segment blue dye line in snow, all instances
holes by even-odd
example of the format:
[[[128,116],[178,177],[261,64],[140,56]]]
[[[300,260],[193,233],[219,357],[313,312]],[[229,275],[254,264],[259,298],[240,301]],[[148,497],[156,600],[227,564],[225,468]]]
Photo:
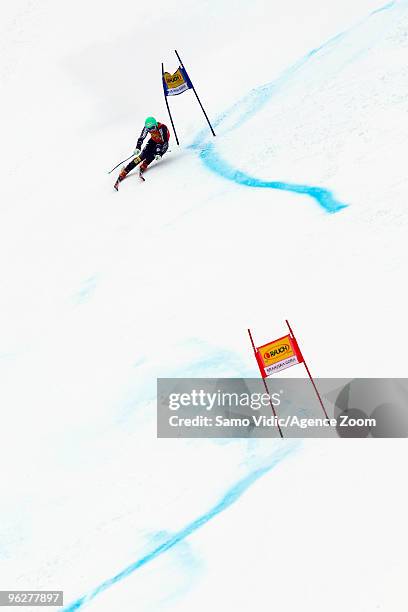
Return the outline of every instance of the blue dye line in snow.
[[[388,10],[392,8],[396,5],[396,0],[392,0],[392,1],[385,5],[379,8],[374,10],[371,14],[372,15]]]
[[[335,199],[335,198],[330,190],[316,186],[289,183],[278,181],[269,181],[255,178],[241,171],[236,169],[223,160],[216,152],[214,145],[209,145],[200,152],[200,157],[206,166],[213,171],[225,178],[233,181],[237,184],[260,188],[269,188],[307,195],[315,199],[324,210],[329,213],[334,213],[348,206]]]
[[[224,160],[217,152],[215,143],[209,142],[202,133],[190,147],[199,151],[199,157],[208,169],[222,177],[238,184],[251,187],[276,189],[311,196],[327,213],[335,213],[347,207],[347,205],[337,200],[330,190],[316,186],[296,184],[279,181],[262,180],[252,176],[234,167]],[[227,131],[235,129],[255,114],[263,107],[278,88],[278,82],[276,81],[254,90],[216,120],[215,127],[219,126],[242,107],[242,111],[236,121]],[[290,69],[291,73],[298,70],[312,55],[316,54],[319,50],[313,50],[303,60]]]
[[[291,443],[280,448],[268,464],[261,467],[255,470],[232,486],[224,495],[219,502],[214,505],[210,510],[197,518],[158,546],[111,578],[106,580],[93,590],[62,609],[65,612],[73,612],[79,609],[103,592],[124,579],[139,569],[174,547],[194,532],[202,527],[216,516],[227,509],[241,497],[251,485],[268,472],[295,449],[299,445]]]
[[[289,183],[280,181],[259,179],[242,171],[225,161],[217,152],[215,143],[208,141],[207,131],[202,130],[189,148],[198,150],[200,159],[209,170],[228,180],[232,181],[238,184],[251,187],[276,189],[310,196],[328,213],[335,213],[349,206],[336,199],[330,190],[317,186]],[[330,48],[334,43],[338,43],[355,28],[351,28],[334,36],[320,46],[312,50],[297,62],[286,70],[280,77],[269,83],[253,90],[241,100],[218,117],[214,123],[215,128],[221,126],[228,120],[234,119],[233,124],[226,129],[224,133],[234,130],[257,113],[271,98],[274,94],[281,90],[294,74],[298,73],[300,69],[319,53]],[[397,4],[394,0],[370,13],[366,20],[379,13],[394,8]]]

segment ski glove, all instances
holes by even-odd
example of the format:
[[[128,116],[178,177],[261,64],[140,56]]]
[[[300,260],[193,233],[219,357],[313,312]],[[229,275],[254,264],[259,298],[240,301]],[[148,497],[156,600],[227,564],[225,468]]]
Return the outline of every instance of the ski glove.
[[[159,161],[160,160],[162,156],[160,154],[156,154],[155,157],[155,161]]]
[[[137,148],[135,149],[133,154],[136,156],[139,156],[141,151],[139,150],[141,149]]]

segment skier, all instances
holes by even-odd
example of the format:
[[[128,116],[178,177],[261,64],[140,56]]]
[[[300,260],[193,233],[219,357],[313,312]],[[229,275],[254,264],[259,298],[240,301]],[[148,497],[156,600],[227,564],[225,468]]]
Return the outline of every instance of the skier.
[[[140,163],[139,176],[144,181],[143,175],[149,164],[154,160],[159,161],[168,148],[170,133],[166,125],[159,122],[153,117],[147,117],[145,121],[145,125],[137,142],[134,152],[135,157],[127,166],[122,168],[115,184],[114,188],[118,191],[119,184],[127,175],[133,169]],[[150,140],[141,152],[143,142],[148,133],[150,136]]]

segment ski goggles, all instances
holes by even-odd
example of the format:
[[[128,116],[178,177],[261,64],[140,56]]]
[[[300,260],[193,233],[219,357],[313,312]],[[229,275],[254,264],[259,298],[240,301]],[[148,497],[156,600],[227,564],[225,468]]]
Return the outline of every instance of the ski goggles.
[[[149,127],[145,128],[150,132],[153,132],[158,130],[158,126],[151,126],[153,127]]]

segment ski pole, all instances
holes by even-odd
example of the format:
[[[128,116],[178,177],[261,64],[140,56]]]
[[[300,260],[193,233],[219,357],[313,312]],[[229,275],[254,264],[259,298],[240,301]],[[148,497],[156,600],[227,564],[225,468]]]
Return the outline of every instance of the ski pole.
[[[110,174],[112,172],[119,166],[123,163],[127,161],[132,157],[134,156],[134,153],[132,153],[129,157],[125,159],[120,162],[109,171],[108,174]]]

